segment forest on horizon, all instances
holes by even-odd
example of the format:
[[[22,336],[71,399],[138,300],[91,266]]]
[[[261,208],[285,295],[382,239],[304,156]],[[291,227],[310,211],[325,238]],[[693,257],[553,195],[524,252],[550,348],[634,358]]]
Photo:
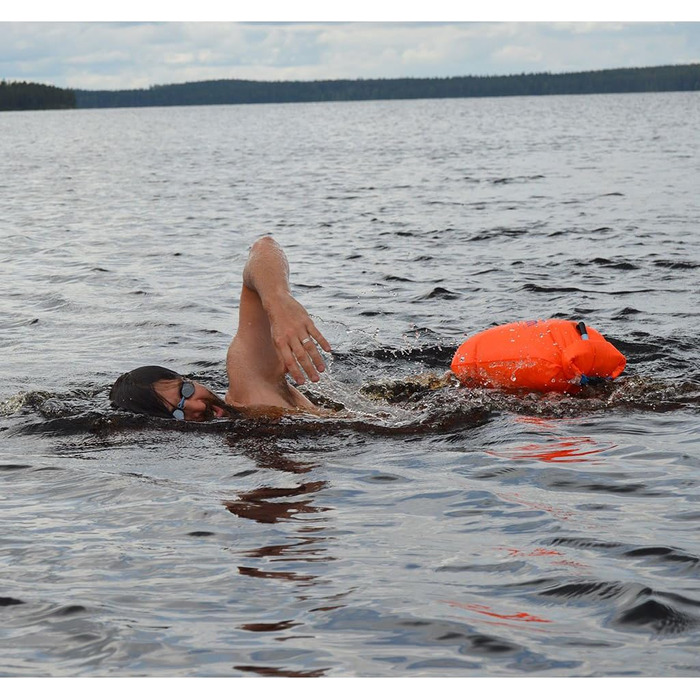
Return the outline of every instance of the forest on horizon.
[[[169,106],[372,100],[429,99],[479,97],[681,91],[700,91],[700,63],[640,68],[628,68],[562,73],[549,72],[495,76],[473,76],[442,78],[405,78],[303,81],[257,81],[226,79],[152,86],[144,89],[116,90],[99,90],[65,89],[34,83],[0,81],[0,110]]]
[[[68,109],[76,107],[76,96],[74,91],[43,84],[22,82],[7,82],[3,79],[0,83],[0,111],[44,110],[49,109]]]

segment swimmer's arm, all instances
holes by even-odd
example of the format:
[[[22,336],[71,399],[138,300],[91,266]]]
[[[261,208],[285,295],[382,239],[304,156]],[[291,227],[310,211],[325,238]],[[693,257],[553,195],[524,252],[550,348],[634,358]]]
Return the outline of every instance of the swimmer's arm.
[[[268,319],[271,340],[286,370],[298,384],[304,384],[306,375],[313,383],[320,379],[319,373],[325,370],[325,364],[314,342],[302,342],[307,338],[313,338],[325,352],[331,352],[330,344],[316,327],[305,308],[292,297],[289,284],[289,264],[282,248],[271,237],[267,236],[256,241],[251,248],[243,273],[244,291],[255,292]]]

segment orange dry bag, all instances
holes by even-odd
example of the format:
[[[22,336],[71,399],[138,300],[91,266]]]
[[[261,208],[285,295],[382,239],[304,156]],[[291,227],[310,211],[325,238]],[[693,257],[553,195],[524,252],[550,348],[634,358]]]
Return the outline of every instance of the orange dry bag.
[[[521,321],[492,328],[481,332],[466,340],[458,349],[451,363],[451,370],[463,384],[500,388],[507,388],[574,393],[587,383],[616,378],[625,369],[626,358],[595,329],[573,321],[552,319],[544,321]]]

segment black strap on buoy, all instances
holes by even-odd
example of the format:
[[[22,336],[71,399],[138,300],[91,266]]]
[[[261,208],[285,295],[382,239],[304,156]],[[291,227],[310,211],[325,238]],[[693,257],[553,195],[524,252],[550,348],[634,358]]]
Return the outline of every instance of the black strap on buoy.
[[[581,321],[576,324],[576,328],[578,332],[581,336],[583,340],[588,340],[588,335],[586,327],[584,323],[584,322]]]

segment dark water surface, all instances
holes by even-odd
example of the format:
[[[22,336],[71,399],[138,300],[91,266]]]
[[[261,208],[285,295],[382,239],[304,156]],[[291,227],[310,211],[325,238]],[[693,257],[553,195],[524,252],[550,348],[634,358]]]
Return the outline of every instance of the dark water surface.
[[[0,114],[0,344],[2,348],[0,395],[0,674],[8,676],[700,676],[700,232],[699,93],[328,104],[238,106]],[[271,231],[288,251],[294,289],[335,348],[316,397],[345,407],[337,418],[178,424],[111,411],[106,393],[118,374],[141,364],[164,364],[225,391],[224,353],[235,329],[240,275],[249,244]],[[520,396],[448,386],[434,389],[408,376],[443,373],[462,338],[495,323],[550,317],[581,319],[607,335],[628,357],[628,369],[616,384],[580,397]]]

